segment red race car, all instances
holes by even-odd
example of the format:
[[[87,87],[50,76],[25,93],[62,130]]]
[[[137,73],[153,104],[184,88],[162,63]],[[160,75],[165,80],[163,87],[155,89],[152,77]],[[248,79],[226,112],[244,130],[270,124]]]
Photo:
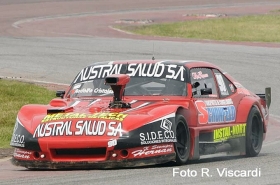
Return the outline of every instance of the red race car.
[[[18,113],[10,145],[16,148],[11,161],[15,165],[33,169],[86,168],[104,168],[129,167],[158,164],[172,161],[178,165],[184,164],[189,160],[197,160],[203,155],[225,152],[249,156],[257,156],[262,148],[262,144],[266,134],[269,116],[269,108],[271,101],[271,88],[265,88],[265,94],[254,94],[245,88],[228,74],[224,72],[218,67],[208,62],[194,61],[148,60],[137,60],[133,61],[121,61],[99,62],[86,67],[80,71],[66,91],[56,91],[57,98],[51,100],[48,105],[24,105]]]

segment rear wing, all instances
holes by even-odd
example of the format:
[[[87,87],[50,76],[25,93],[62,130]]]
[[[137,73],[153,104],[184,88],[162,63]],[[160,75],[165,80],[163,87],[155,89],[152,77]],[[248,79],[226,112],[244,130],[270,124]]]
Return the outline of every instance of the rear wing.
[[[271,87],[267,87],[266,89],[265,87],[265,94],[255,94],[257,95],[266,102],[266,104],[268,107],[269,109],[271,102]]]

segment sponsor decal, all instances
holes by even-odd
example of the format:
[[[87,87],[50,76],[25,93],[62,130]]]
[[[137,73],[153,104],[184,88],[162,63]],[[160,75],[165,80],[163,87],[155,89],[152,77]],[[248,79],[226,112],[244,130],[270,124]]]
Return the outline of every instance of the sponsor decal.
[[[221,74],[219,73],[215,73],[216,78],[217,80],[221,95],[225,96],[229,95],[229,93],[226,87],[225,83]]]
[[[72,88],[75,89],[79,89],[81,86],[81,84],[74,84],[76,85]]]
[[[106,112],[90,114],[82,113],[75,113],[71,112],[73,113],[58,113],[46,115],[41,122],[43,123],[51,121],[61,120],[66,119],[75,119],[88,118],[93,119],[91,118],[100,119],[105,119],[112,120],[123,121],[127,115],[128,114],[113,112],[109,112],[111,113]]]
[[[25,136],[23,135],[18,134],[14,133],[13,133],[11,141],[11,144],[14,146],[21,147],[25,147]]]
[[[57,122],[43,123],[38,125],[35,130],[33,136],[33,138],[37,138],[55,136],[83,136],[81,135],[90,136],[101,136],[105,135],[110,136],[122,136],[122,123],[120,122],[108,122],[104,121],[86,120],[79,120],[75,122],[69,121],[62,122],[64,121]]]
[[[197,71],[199,72],[193,72],[192,75],[193,79],[196,80],[200,79],[204,79],[208,77],[208,74],[203,74],[202,71]]]
[[[104,78],[109,75],[114,74],[120,74],[123,64],[119,64],[111,65],[113,64],[108,64],[106,65],[100,65],[90,66],[86,68],[82,69],[82,70],[77,76],[73,83],[86,81],[91,80],[98,78]]]
[[[95,88],[94,91],[94,93],[99,94],[113,94],[113,90],[109,89]]]
[[[108,142],[108,147],[112,147],[117,145],[117,140],[115,139],[110,139]]]
[[[216,142],[223,141],[234,138],[245,136],[246,132],[246,124],[244,123],[245,124],[240,124],[229,127],[225,127],[217,129],[214,130],[213,135],[213,141]]]
[[[128,67],[127,74],[130,76],[138,76],[157,77],[163,77],[169,79],[176,79],[181,81],[185,81],[185,77],[184,72],[185,70],[183,66],[179,66],[174,64],[171,64],[165,65],[161,63],[151,64],[143,63],[139,63],[141,64],[129,64]]]
[[[30,155],[18,154],[14,154],[14,157],[24,159],[30,159]]]
[[[172,122],[167,119],[163,119],[160,126],[163,130],[146,132],[143,132],[139,134],[140,140],[141,145],[152,144],[159,143],[176,142],[177,142],[175,133],[174,132],[171,128],[172,128]]]
[[[17,131],[19,127],[19,123],[20,124],[18,119],[17,119],[14,127],[13,134],[11,140],[10,145],[17,147],[25,147],[25,135],[23,134],[19,134]]]
[[[216,100],[206,100],[204,101],[207,107],[208,106],[212,106],[227,105],[233,105],[233,103],[232,99],[224,99],[218,100],[214,99]]]
[[[76,94],[87,93],[92,93],[93,91],[93,89],[89,88],[84,88],[82,89],[76,89],[75,92]]]
[[[134,156],[132,157],[152,156],[161,154],[165,154],[173,152],[174,150],[173,144],[168,144],[164,145],[155,145],[143,147],[143,148],[132,151],[131,154]]]
[[[231,104],[233,103],[231,99],[226,99],[224,100],[218,100],[196,101],[195,104],[197,108],[198,112],[198,120],[199,124],[216,123],[221,123],[234,122],[236,118],[236,111],[235,106]]]
[[[83,69],[77,76],[73,82],[73,83],[77,83],[100,78],[104,78],[109,75],[114,74],[121,74],[121,71],[122,72],[130,76],[137,77],[157,77],[171,79],[175,79],[181,81],[185,81],[185,78],[186,74],[184,66],[172,64],[164,64],[159,62],[154,64],[146,63],[141,63],[119,64],[114,64],[100,65],[90,66],[86,68]]]
[[[26,159],[30,159],[32,154],[30,151],[23,150],[19,149],[16,148],[13,154],[13,155],[15,158]]]

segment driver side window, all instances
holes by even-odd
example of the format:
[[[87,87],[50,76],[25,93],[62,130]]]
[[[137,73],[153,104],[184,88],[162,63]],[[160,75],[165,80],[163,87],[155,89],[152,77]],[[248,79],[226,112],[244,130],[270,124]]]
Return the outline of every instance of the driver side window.
[[[218,97],[217,92],[216,86],[212,70],[209,68],[192,68],[190,71],[191,78],[190,76],[192,87],[192,93],[194,97]]]

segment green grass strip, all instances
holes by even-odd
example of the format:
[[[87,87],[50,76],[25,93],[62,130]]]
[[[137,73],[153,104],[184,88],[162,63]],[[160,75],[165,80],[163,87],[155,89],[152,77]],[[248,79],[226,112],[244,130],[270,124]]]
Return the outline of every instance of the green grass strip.
[[[34,84],[21,82],[12,80],[6,80],[0,79],[0,118],[0,148],[9,147],[14,125],[18,112],[23,105],[30,104],[48,104],[51,99],[55,98],[55,92],[39,86]]]
[[[158,36],[175,37],[197,39],[203,39],[218,40],[229,41],[272,42],[280,42],[280,14],[269,14],[267,15],[253,15],[249,16],[233,17],[211,18],[200,20],[194,20],[181,22],[158,24],[138,26],[119,26],[118,28],[141,35]]]

